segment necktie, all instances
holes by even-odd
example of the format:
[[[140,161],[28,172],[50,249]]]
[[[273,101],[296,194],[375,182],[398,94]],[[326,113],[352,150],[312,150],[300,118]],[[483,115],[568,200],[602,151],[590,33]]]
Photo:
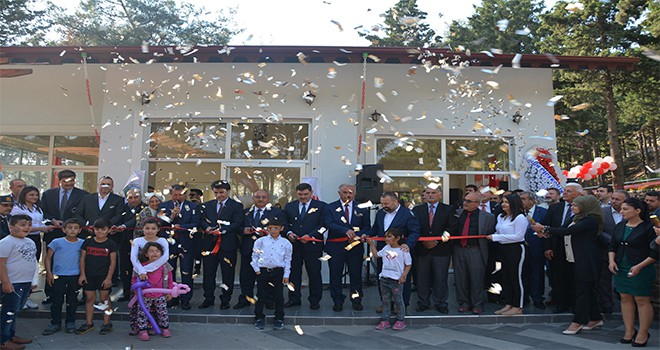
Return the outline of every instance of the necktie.
[[[262,214],[262,209],[258,209],[255,214],[254,218],[255,226],[258,226],[258,223],[259,225]]]
[[[429,208],[429,226],[432,226],[433,221],[434,217],[434,204],[431,204]]]
[[[63,193],[60,205],[60,215],[61,215],[60,219],[63,220],[64,220],[64,215],[68,201],[68,191],[64,189],[64,193]]]
[[[466,212],[466,217],[462,231],[461,236],[467,236],[469,235],[469,231],[470,221],[471,212]],[[466,237],[465,239],[461,239],[460,242],[461,247],[466,247],[467,245],[468,240]]]
[[[349,204],[345,204],[344,210],[346,219],[348,224],[349,222],[350,224],[350,219]]]
[[[480,210],[485,211],[486,211],[486,207],[485,203],[481,203],[480,208]]]
[[[299,214],[299,219],[302,220],[307,212],[307,204],[303,204],[302,208]]]
[[[222,211],[223,207],[223,203],[221,202],[217,203],[219,204],[217,214],[217,218],[219,219],[221,211]]]
[[[569,222],[572,215],[571,204],[569,203],[567,203],[567,207],[562,226],[566,226]]]

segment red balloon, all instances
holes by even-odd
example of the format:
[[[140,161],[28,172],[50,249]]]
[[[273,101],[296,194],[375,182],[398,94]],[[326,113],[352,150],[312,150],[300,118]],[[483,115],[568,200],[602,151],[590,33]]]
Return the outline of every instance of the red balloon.
[[[604,163],[601,163],[601,169],[605,169],[606,170],[610,168],[610,164],[606,162],[602,162]]]
[[[597,170],[597,175],[602,175],[605,171],[605,170],[601,168]]]

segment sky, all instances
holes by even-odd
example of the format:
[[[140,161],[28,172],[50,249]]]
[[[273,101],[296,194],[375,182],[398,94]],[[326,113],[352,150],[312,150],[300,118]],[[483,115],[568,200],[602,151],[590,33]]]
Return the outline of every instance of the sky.
[[[233,45],[285,45],[308,46],[369,46],[370,42],[357,34],[355,27],[362,26],[366,29],[383,22],[382,14],[395,4],[398,0],[187,0],[195,5],[203,6],[208,10],[215,11],[228,8],[236,8],[234,19],[239,28],[244,28],[244,32],[236,36],[229,42]],[[428,14],[426,21],[439,36],[444,34],[452,20],[465,19],[473,14],[473,5],[480,4],[482,0],[417,0],[418,8]],[[53,0],[57,4],[71,10],[78,4],[79,0]],[[546,6],[551,6],[557,0],[545,0]]]

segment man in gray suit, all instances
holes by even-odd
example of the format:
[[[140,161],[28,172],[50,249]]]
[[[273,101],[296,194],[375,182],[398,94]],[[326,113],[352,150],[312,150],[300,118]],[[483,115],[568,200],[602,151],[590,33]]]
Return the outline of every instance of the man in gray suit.
[[[484,278],[486,271],[486,264],[488,260],[488,243],[485,238],[477,239],[456,239],[452,240],[453,248],[453,262],[459,312],[466,312],[471,309],[473,314],[477,315],[483,313],[485,296],[484,287]],[[481,198],[479,193],[474,192],[466,195],[463,201],[463,208],[457,210],[458,224],[452,235],[457,236],[488,235],[495,232],[496,219],[493,214],[479,209]]]
[[[617,190],[611,194],[610,205],[602,207],[603,219],[603,232],[599,238],[601,255],[601,271],[597,295],[600,308],[602,313],[610,314],[614,305],[612,295],[612,275],[609,270],[608,253],[608,249],[615,226],[624,219],[620,213],[623,202],[630,197],[629,193],[624,190]]]

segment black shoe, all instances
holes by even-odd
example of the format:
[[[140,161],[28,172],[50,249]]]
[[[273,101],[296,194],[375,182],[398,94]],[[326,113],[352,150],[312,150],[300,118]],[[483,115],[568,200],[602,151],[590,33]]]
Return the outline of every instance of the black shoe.
[[[51,335],[60,331],[61,331],[61,326],[57,325],[50,324],[48,328],[42,332],[42,335],[47,336]]]
[[[189,302],[183,301],[185,302],[181,302],[181,309],[184,310],[190,310],[191,308],[191,304]]]
[[[428,310],[429,308],[425,306],[419,305],[418,305],[415,310],[417,312],[422,312]]]
[[[438,313],[439,312],[443,314],[448,314],[449,310],[448,311],[448,307],[444,306],[437,306]]]
[[[112,323],[107,323],[109,324],[103,324],[100,330],[100,334],[102,335],[106,335],[112,332],[113,331],[113,327]]]
[[[254,324],[255,328],[261,330],[265,329],[265,319],[257,319]]]
[[[180,303],[178,298],[174,298],[167,302],[167,307],[170,308],[174,307],[179,305]]]
[[[631,344],[636,337],[638,332],[636,328],[632,338],[630,339],[621,338],[620,343],[625,344]]]
[[[225,310],[230,308],[230,306],[229,302],[221,302],[220,307],[221,310]]]
[[[251,305],[247,300],[243,299],[242,299],[232,308],[235,309],[240,309]]]
[[[553,310],[553,313],[557,314],[560,313],[565,313],[569,312],[569,308],[568,307],[558,306]]]
[[[289,300],[284,305],[285,308],[287,308],[295,306],[300,306],[301,304],[301,302],[300,301],[296,302]]]
[[[310,303],[310,309],[313,310],[318,310],[320,307],[319,303]]]
[[[545,310],[545,304],[541,301],[535,301],[534,304],[535,308],[542,310]]]
[[[52,298],[50,297],[45,297],[47,298],[43,299],[42,304],[48,304],[52,303]]]
[[[363,310],[363,306],[360,302],[356,301],[355,300],[352,304],[353,309],[357,311],[361,311]]]
[[[214,305],[214,300],[210,299],[206,299],[197,307],[200,309],[204,309]]]
[[[638,343],[635,341],[636,337],[637,336],[633,337],[632,346],[633,347],[646,347],[647,344],[649,339],[650,339],[650,333],[646,333],[648,334],[647,339],[644,343]]]
[[[284,324],[282,320],[275,320],[273,325],[273,329],[276,330],[280,330],[284,328]]]
[[[343,304],[341,304],[335,303],[333,306],[333,311],[337,312],[341,312],[343,309]]]
[[[271,310],[275,309],[275,303],[273,302],[266,302],[265,304],[265,308],[269,310]]]

